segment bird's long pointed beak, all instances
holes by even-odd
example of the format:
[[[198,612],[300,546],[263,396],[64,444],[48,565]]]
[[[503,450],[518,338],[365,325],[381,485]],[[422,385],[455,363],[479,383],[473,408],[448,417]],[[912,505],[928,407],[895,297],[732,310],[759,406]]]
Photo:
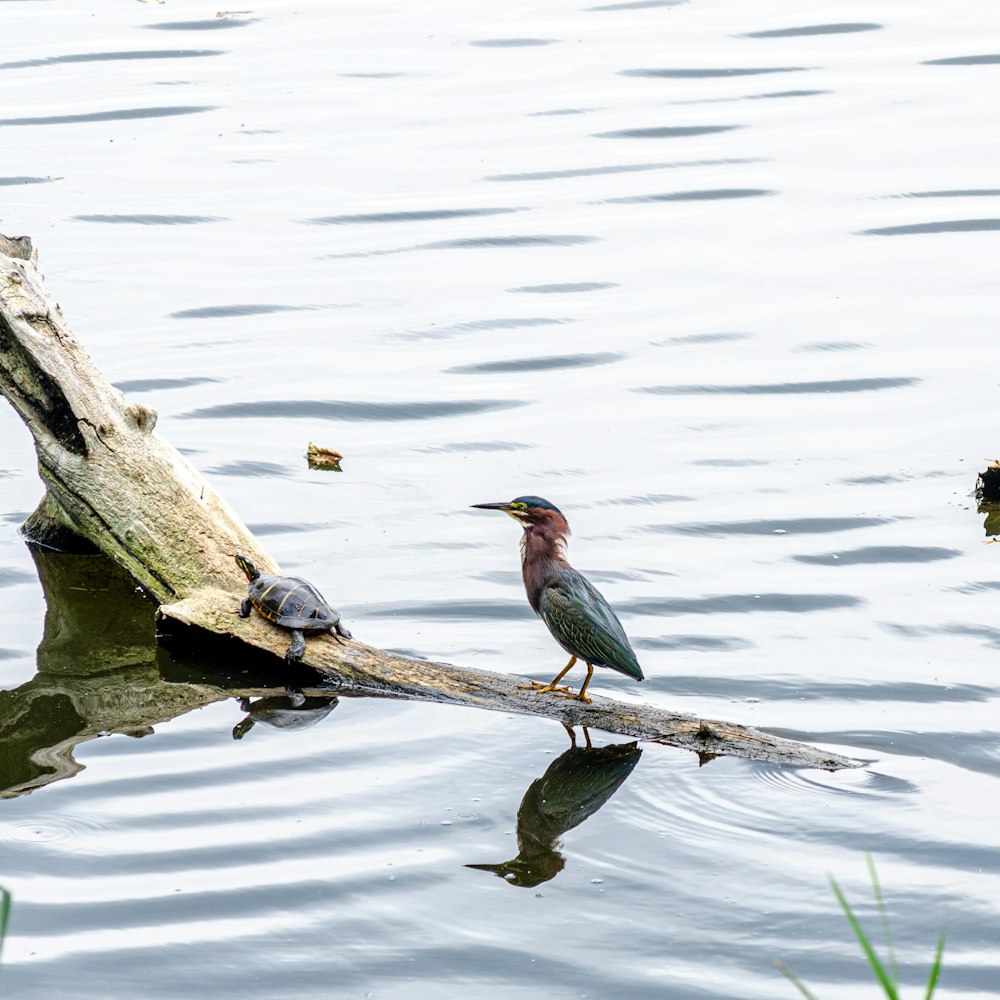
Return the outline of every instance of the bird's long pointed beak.
[[[500,503],[487,503],[470,505],[472,508],[505,511],[509,509],[509,502],[502,502]]]

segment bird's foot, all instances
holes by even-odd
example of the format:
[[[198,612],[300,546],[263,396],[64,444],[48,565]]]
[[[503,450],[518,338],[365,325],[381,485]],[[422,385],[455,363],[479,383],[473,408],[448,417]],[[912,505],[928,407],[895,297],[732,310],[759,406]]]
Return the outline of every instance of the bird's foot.
[[[540,694],[545,693],[554,692],[558,694],[560,692],[570,692],[569,686],[563,686],[552,684],[542,684],[541,682],[533,681],[526,685],[518,686],[522,690],[530,690]]]
[[[563,691],[569,692],[568,687],[555,692],[557,697],[565,698],[565,699],[582,701],[587,704],[592,704],[592,699],[586,693],[582,692],[577,694],[569,693],[560,693]]]

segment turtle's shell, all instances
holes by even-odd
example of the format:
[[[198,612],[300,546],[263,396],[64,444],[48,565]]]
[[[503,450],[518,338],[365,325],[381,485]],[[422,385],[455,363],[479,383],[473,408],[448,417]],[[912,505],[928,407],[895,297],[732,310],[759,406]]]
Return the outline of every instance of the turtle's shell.
[[[327,631],[336,626],[340,619],[339,613],[331,607],[312,584],[300,578],[262,574],[248,584],[248,596],[255,609],[264,617],[274,623],[285,628],[319,632]]]

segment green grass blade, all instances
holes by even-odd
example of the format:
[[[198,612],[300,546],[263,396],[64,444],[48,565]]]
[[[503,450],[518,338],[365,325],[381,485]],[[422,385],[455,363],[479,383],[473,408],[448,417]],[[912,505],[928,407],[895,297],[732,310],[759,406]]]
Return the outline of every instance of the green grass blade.
[[[794,974],[783,962],[777,959],[774,963],[775,967],[796,987],[805,1000],[818,1000],[815,996]]]
[[[6,937],[11,908],[12,896],[7,889],[0,887],[0,953],[2,953],[3,943]]]
[[[868,938],[840,888],[834,879],[830,877],[829,881],[841,907],[853,930],[873,972],[880,983],[889,1000],[900,1000],[898,992],[892,980],[884,968]]]
[[[932,967],[925,996],[925,1000],[931,1000],[939,979],[945,942],[945,935],[943,931],[937,945],[934,963]]]
[[[874,896],[881,920],[885,940],[891,978],[894,986],[898,989],[899,979],[887,909],[880,885],[871,853],[865,851],[865,857]]]

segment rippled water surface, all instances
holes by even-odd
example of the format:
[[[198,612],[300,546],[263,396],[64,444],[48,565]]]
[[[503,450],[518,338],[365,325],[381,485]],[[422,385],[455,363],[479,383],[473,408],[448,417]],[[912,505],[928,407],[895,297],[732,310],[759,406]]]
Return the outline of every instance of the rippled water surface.
[[[0,673],[2,883],[15,894],[0,986],[19,1000],[208,997],[627,997],[705,1000],[795,996],[771,963],[782,958],[824,999],[878,995],[825,880],[833,873],[867,921],[874,919],[863,853],[872,851],[889,901],[903,985],[916,996],[941,928],[949,934],[940,997],[1000,994],[999,561],[971,497],[977,471],[997,454],[1000,11],[982,0],[952,10],[884,0],[833,6],[662,1],[532,4],[269,1],[232,14],[188,0],[128,5],[9,0],[0,4],[0,232],[31,235],[66,319],[114,383],[161,414],[158,429],[211,479],[284,567],[317,581],[365,642],[430,658],[550,679],[564,659],[522,598],[514,524],[468,506],[534,492],[560,505],[575,529],[570,555],[617,607],[647,674],[643,685],[601,670],[595,690],[801,738],[866,762],[857,770],[827,773],[695,756],[655,744],[615,750],[600,732],[574,750],[557,724],[444,706],[355,699],[256,709],[218,692],[248,684],[240,662],[213,673],[155,645],[150,608],[98,563],[29,552],[16,532],[41,495],[30,437],[9,406],[0,407]],[[303,457],[309,440],[344,452],[343,474],[309,471]]]

